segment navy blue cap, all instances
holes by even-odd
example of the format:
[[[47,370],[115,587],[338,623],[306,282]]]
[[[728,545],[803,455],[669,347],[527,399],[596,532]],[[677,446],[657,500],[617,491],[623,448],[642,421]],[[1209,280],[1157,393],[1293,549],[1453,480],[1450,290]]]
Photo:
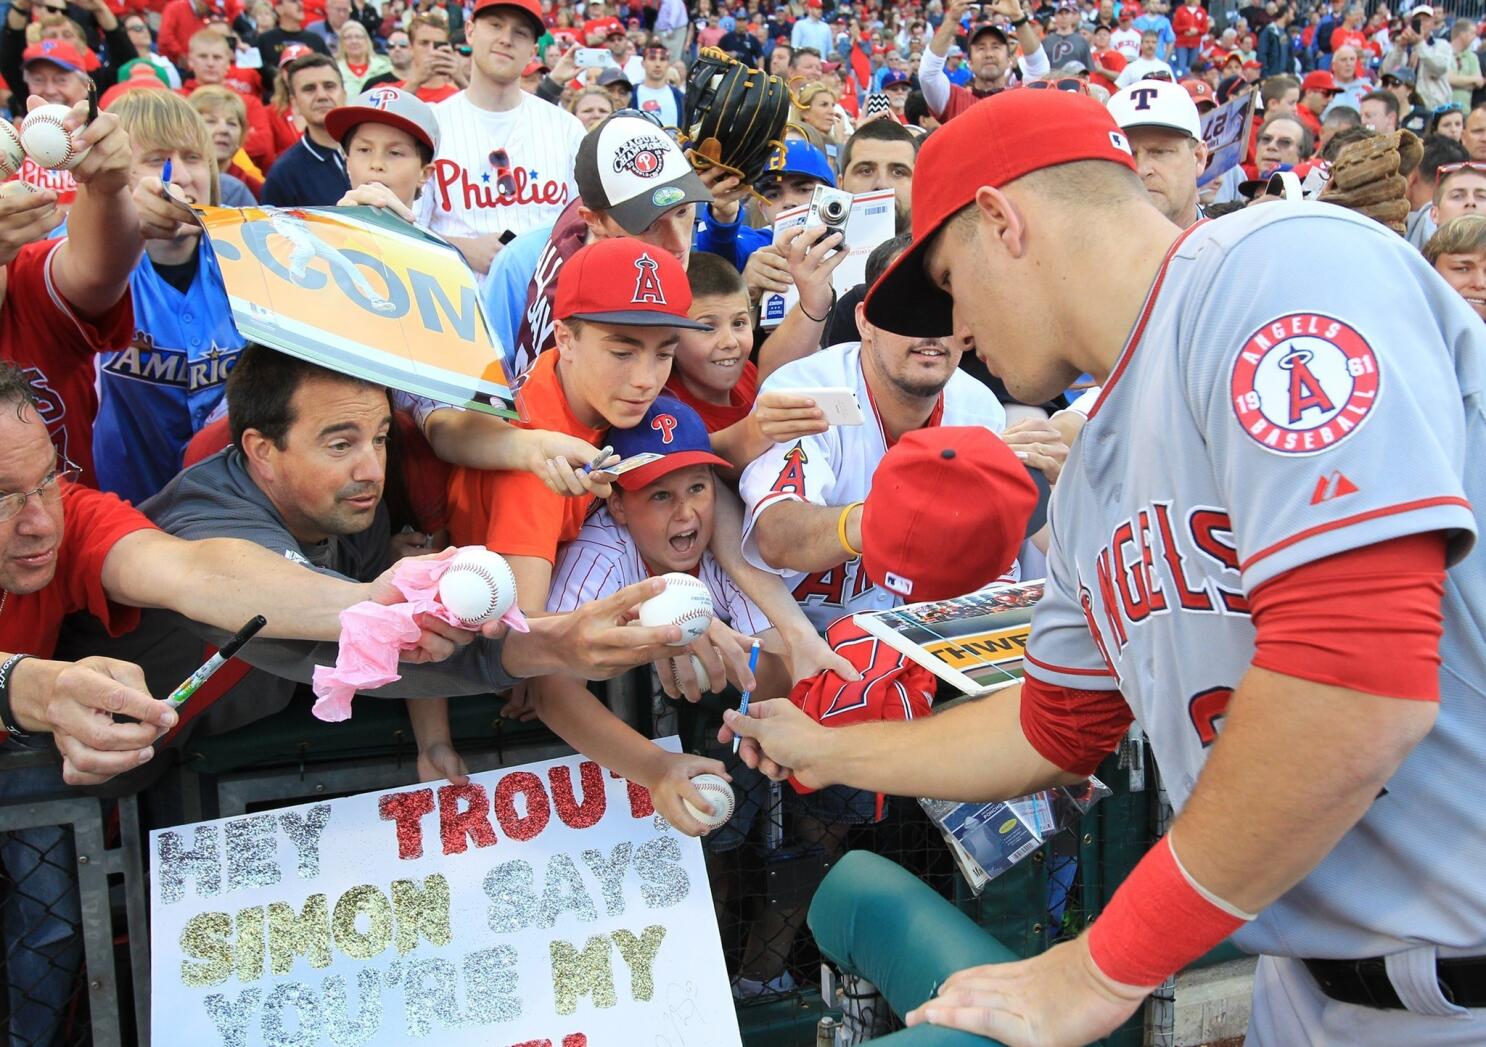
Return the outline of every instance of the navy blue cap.
[[[786,143],[785,154],[782,164],[776,167],[771,164],[765,177],[771,177],[783,174],[797,174],[811,177],[833,188],[837,185],[836,180],[826,156],[817,147],[806,141],[793,138]],[[774,155],[776,160],[778,155],[777,150]]]
[[[884,75],[881,86],[882,90],[901,84],[909,84],[911,79],[909,74],[900,70],[890,70]]]
[[[616,481],[621,488],[630,491],[641,489],[673,471],[690,466],[701,464],[727,467],[731,464],[713,452],[705,424],[695,410],[680,401],[667,396],[659,396],[639,424],[629,429],[610,429],[608,443],[622,460],[644,453],[660,454],[661,459],[622,474]]]

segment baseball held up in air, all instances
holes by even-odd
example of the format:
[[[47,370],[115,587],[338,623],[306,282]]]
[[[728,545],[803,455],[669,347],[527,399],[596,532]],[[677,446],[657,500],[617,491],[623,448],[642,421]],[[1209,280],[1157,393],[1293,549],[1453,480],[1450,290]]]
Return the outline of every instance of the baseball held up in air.
[[[516,595],[515,577],[503,556],[480,547],[469,547],[456,554],[438,584],[439,597],[445,608],[463,624],[473,626],[501,617],[513,605]]]
[[[716,829],[726,824],[732,817],[735,807],[735,798],[733,790],[729,783],[717,774],[705,773],[692,778],[691,783],[711,805],[712,811],[700,810],[690,802],[683,799],[683,803],[687,811],[710,830]]]
[[[41,167],[51,170],[71,170],[82,160],[88,150],[79,146],[74,135],[64,128],[63,123],[72,113],[68,106],[56,104],[39,106],[26,115],[21,126],[20,141],[25,153]]]
[[[0,121],[0,178],[10,178],[21,170],[25,157],[24,151],[19,133],[9,121]]]
[[[705,584],[690,575],[674,572],[661,576],[667,587],[660,593],[643,602],[639,609],[639,624],[646,627],[661,627],[673,624],[681,628],[682,638],[672,646],[685,646],[696,640],[707,630],[713,618],[713,607],[711,595]]]

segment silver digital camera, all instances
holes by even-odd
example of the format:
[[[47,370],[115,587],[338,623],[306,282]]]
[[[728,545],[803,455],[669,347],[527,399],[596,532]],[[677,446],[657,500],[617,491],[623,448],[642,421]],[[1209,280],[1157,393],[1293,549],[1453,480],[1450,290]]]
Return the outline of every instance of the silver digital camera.
[[[805,224],[809,226],[825,226],[831,231],[841,233],[844,237],[854,199],[852,194],[820,184],[814,191],[807,214]]]

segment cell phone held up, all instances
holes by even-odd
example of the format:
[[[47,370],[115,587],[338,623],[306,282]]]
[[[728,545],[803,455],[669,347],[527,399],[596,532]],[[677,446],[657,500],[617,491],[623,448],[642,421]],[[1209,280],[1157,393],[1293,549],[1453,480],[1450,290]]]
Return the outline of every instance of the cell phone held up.
[[[864,117],[872,117],[890,111],[891,105],[887,95],[883,92],[871,92],[865,102]]]
[[[579,68],[603,68],[615,63],[612,54],[607,48],[599,48],[581,47],[575,52],[574,61]]]

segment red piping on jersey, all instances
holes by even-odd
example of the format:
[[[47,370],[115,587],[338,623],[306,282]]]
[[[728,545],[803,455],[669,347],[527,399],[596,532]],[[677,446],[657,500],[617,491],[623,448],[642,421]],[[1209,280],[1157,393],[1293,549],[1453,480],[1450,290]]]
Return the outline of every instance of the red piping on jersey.
[[[1134,326],[1113,369],[1102,387],[1100,394],[1086,415],[1086,419],[1093,419],[1130,360],[1143,334],[1167,274],[1169,265],[1175,253],[1189,235],[1199,227],[1207,223],[1208,219],[1202,219],[1181,232],[1166,252]]]
[[[1257,562],[1286,548],[1319,534],[1385,516],[1446,505],[1461,506],[1469,511],[1473,508],[1467,500],[1452,496],[1441,496],[1374,509],[1348,517],[1320,524],[1297,533],[1258,551],[1240,564],[1240,572],[1246,571]]]
[[[1065,667],[1043,662],[1034,657],[1029,652],[1024,652],[1023,657],[1024,661],[1050,672],[1081,676],[1111,677],[1112,673],[1106,670]]]

